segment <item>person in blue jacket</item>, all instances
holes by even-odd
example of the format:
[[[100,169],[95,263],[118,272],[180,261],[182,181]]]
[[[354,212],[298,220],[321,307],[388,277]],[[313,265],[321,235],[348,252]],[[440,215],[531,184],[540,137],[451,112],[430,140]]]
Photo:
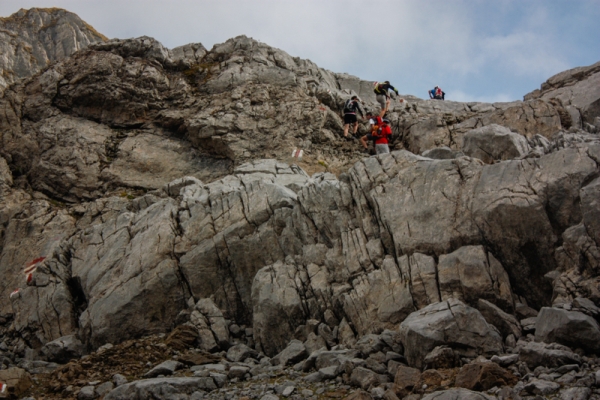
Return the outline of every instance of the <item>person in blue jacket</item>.
[[[434,89],[433,89],[428,92],[429,94],[430,99],[445,100],[445,92],[443,92],[439,86],[435,86]]]

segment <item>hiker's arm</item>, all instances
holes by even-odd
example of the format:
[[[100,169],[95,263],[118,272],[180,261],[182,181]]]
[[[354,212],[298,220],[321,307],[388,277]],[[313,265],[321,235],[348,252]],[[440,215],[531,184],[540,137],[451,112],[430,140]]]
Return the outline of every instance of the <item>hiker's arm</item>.
[[[361,118],[364,118],[364,114],[363,111],[358,103],[357,104],[357,109],[361,116]]]

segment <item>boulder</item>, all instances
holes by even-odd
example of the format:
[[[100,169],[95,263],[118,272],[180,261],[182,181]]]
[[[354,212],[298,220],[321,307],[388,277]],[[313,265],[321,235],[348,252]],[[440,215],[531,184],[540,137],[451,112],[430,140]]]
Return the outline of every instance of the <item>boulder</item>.
[[[533,379],[524,386],[523,391],[530,394],[537,395],[546,396],[555,393],[560,389],[561,385],[555,382],[543,380],[544,379]]]
[[[107,394],[103,400],[124,400],[150,398],[163,398],[165,394],[175,395],[184,393],[189,395],[198,390],[207,391],[217,390],[217,386],[211,377],[175,377],[171,378],[154,378],[135,381],[119,386]]]
[[[464,356],[475,356],[479,354],[487,354],[492,355],[501,352],[503,348],[502,339],[499,333],[489,325],[478,311],[455,299],[449,300],[431,305],[411,314],[406,320],[401,323],[399,329],[405,349],[405,355],[410,365],[421,369],[424,365],[424,357],[437,346],[444,345],[449,347]]]
[[[463,366],[456,375],[455,386],[478,391],[485,391],[494,387],[513,386],[518,382],[518,378],[509,371],[492,362],[480,363],[475,362]]]
[[[433,392],[422,397],[421,400],[453,400],[457,399],[466,400],[493,400],[496,398],[486,394],[477,392],[462,388],[454,388],[445,390]]]
[[[557,308],[543,307],[540,311],[537,320],[535,333],[536,341],[541,341],[547,343],[558,343],[573,347],[578,347],[594,353],[600,351],[600,328],[595,319],[583,313],[575,311],[569,311]]]
[[[491,253],[487,252],[482,246],[464,246],[453,252],[440,256],[437,268],[441,299],[456,298],[473,307],[477,307],[479,299],[485,299],[511,312],[513,308],[513,301],[511,287],[508,275],[502,266]]]
[[[175,360],[166,360],[153,368],[149,371],[144,374],[144,378],[152,378],[156,377],[160,375],[172,375],[176,370],[180,369],[185,365],[180,362]]]
[[[280,353],[272,358],[271,362],[275,365],[279,364],[283,366],[293,365],[303,360],[309,356],[309,355],[305,346],[303,343],[297,340],[292,340],[286,348]]]
[[[226,357],[229,361],[234,362],[239,362],[243,361],[248,358],[255,358],[258,356],[258,352],[250,348],[244,344],[237,344],[232,346],[228,349]]]
[[[413,387],[418,383],[421,377],[421,373],[419,369],[409,367],[405,366],[398,366],[398,367],[394,376],[394,389],[397,394],[405,394],[412,391]]]
[[[425,150],[421,155],[428,158],[435,159],[453,159],[464,155],[464,153],[453,150],[446,146]]]
[[[65,363],[74,358],[80,358],[85,352],[85,345],[74,335],[69,335],[57,339],[47,343],[42,347],[41,352],[47,357],[48,361],[60,363]]]
[[[462,150],[465,155],[472,157],[479,158],[487,164],[490,164],[498,160],[508,160],[518,158],[526,155],[529,151],[529,145],[527,139],[519,133],[515,133],[506,127],[495,124],[491,124],[467,132],[464,136]]]
[[[479,299],[476,308],[479,310],[486,321],[496,327],[504,338],[512,334],[517,340],[521,335],[521,326],[515,317],[503,311],[495,305],[484,299]]]
[[[568,347],[557,344],[550,344],[531,342],[522,343],[518,342],[518,349],[520,360],[525,362],[530,369],[534,369],[540,365],[551,368],[555,368],[569,364],[581,364],[581,357],[571,351]]]
[[[429,353],[425,356],[424,361],[424,365],[426,369],[447,369],[454,368],[460,366],[460,359],[457,353],[454,352],[451,348],[444,346],[437,346]]]
[[[228,348],[230,343],[229,332],[225,319],[221,311],[212,300],[208,298],[204,298],[199,300],[194,307],[207,318],[210,328],[220,347],[224,349]]]
[[[4,383],[7,386],[6,390],[10,395],[15,396],[20,398],[33,384],[31,377],[28,372],[20,368],[12,367],[0,371],[0,382]]]
[[[378,374],[368,369],[361,367],[356,367],[352,372],[350,379],[350,383],[355,386],[362,388],[363,390],[367,390],[373,387],[378,386],[383,383],[389,382],[387,375]]]

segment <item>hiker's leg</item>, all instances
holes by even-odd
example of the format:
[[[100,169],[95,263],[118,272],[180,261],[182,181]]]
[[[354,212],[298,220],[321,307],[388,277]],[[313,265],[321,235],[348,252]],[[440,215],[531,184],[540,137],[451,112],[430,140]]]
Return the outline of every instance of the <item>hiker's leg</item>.
[[[344,134],[343,132],[344,137],[347,137],[349,128],[349,124],[344,124]]]
[[[367,142],[367,135],[360,137],[360,141],[362,145],[365,149],[368,149]]]
[[[386,108],[385,107],[387,98],[386,97],[384,94],[377,94],[376,97],[377,102],[380,104],[382,109]]]
[[[358,122],[357,120],[354,124],[354,127],[353,134],[356,135],[358,128]]]

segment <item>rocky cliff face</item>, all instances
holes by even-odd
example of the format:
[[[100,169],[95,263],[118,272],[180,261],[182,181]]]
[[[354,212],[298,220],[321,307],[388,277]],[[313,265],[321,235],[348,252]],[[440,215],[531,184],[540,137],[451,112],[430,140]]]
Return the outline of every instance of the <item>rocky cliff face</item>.
[[[208,352],[231,350],[228,359],[239,362],[260,352],[285,366],[308,357],[301,369],[316,368],[320,350],[345,351],[335,373],[363,388],[387,382],[380,377],[363,384],[354,374],[356,356],[373,357],[387,349],[412,367],[457,367],[480,355],[491,357],[510,349],[527,359],[530,332],[540,341],[577,347],[588,355],[599,350],[592,339],[574,342],[569,332],[584,331],[586,337],[598,337],[600,254],[600,149],[595,66],[556,75],[522,102],[490,104],[426,101],[407,95],[390,110],[396,152],[372,158],[358,152],[358,144],[340,140],[342,124],[339,112],[343,101],[355,92],[375,111],[371,82],[331,72],[241,35],[207,51],[200,43],[169,50],[149,37],[98,42],[9,87],[0,98],[0,284],[0,309],[2,345],[16,354],[35,354],[61,362],[89,350],[151,334],[170,333],[168,344],[177,348],[197,347]],[[303,160],[293,165],[290,155],[295,147],[306,151]],[[403,393],[396,365],[385,373],[396,377],[396,393]],[[114,393],[116,399],[134,395],[135,385]]]
[[[54,8],[49,9],[33,8],[28,10],[22,9],[9,17],[0,18],[0,92],[17,80],[32,76],[51,63],[55,61],[63,59],[93,43],[107,40],[107,38],[96,31],[76,15],[65,10]]]

